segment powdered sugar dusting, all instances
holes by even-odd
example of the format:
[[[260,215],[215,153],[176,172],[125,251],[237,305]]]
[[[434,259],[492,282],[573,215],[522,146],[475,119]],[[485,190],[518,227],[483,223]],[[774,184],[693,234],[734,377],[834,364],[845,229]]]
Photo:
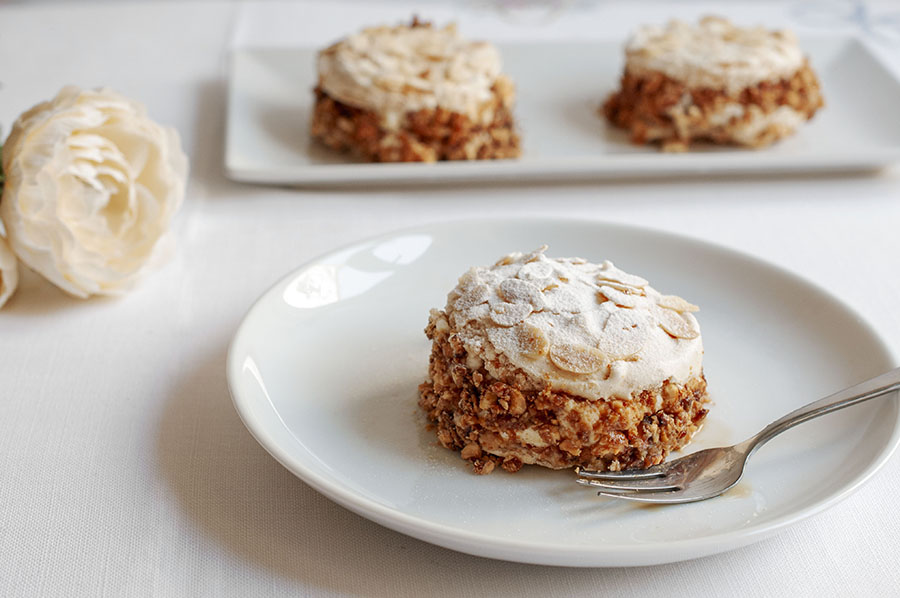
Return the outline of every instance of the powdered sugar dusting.
[[[480,357],[491,374],[503,378],[498,354],[505,356],[510,364],[550,384],[552,388],[587,398],[626,397],[637,391],[658,385],[668,378],[679,383],[700,375],[703,350],[698,322],[691,312],[698,308],[680,297],[658,293],[645,279],[620,270],[607,261],[597,265],[580,258],[547,258],[544,247],[528,254],[514,253],[499,260],[494,266],[472,268],[460,278],[458,286],[449,294],[446,315],[469,354]]]

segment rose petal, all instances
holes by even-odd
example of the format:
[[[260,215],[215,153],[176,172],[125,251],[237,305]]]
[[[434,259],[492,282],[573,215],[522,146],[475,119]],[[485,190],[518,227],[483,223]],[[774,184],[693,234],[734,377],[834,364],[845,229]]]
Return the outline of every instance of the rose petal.
[[[0,236],[0,307],[2,307],[16,290],[18,282],[18,276],[17,261],[15,257],[4,238]]]
[[[110,90],[85,90],[66,86],[52,101],[39,104],[18,118],[3,149],[2,164],[7,177],[0,212],[12,251],[27,265],[70,294],[81,297],[97,294],[119,294],[133,287],[157,259],[158,254],[184,196],[188,164],[175,131],[152,122],[142,105]]]

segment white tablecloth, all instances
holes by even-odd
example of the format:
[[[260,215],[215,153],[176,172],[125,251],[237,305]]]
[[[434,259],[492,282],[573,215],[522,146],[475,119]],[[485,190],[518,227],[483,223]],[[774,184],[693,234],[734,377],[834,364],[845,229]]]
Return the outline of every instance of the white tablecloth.
[[[771,260],[816,282],[855,307],[900,354],[900,169],[877,175],[683,180],[589,184],[304,191],[235,184],[222,176],[227,51],[231,44],[258,41],[320,44],[370,22],[404,20],[413,8],[397,4],[354,6],[196,2],[110,3],[101,4],[17,5],[0,8],[0,122],[6,132],[17,114],[66,85],[109,86],[145,102],[156,119],[178,127],[193,165],[187,200],[177,225],[179,248],[174,260],[125,298],[82,301],[70,298],[34,274],[25,271],[19,293],[0,313],[0,596],[526,596],[796,596],[825,595],[896,596],[900,585],[900,520],[894,507],[900,494],[900,461],[896,457],[873,479],[841,504],[760,544],[700,560],[640,569],[565,569],[507,563],[459,554],[386,530],[329,502],[281,467],[251,437],[232,408],[223,374],[228,341],[252,301],[271,283],[306,260],[344,243],[405,226],[470,215],[549,215],[632,223],[693,235]],[[636,22],[717,10],[740,19],[800,27],[795,4],[557,3],[564,9],[547,22],[532,13],[503,17],[488,1],[420,5],[419,14],[461,19],[470,35],[551,37],[619,34]],[[869,20],[842,21],[834,26],[870,36],[874,18],[893,7],[887,3],[871,3]],[[900,48],[881,36],[875,44],[886,59],[900,65]]]

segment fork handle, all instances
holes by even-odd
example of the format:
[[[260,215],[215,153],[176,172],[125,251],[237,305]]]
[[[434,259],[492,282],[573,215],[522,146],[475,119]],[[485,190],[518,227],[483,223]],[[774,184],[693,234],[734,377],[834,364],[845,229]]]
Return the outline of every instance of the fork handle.
[[[900,388],[900,367],[845,389],[797,409],[770,424],[747,442],[750,446],[750,453],[754,452],[762,445],[781,433],[799,424],[826,414],[872,399],[884,396]]]

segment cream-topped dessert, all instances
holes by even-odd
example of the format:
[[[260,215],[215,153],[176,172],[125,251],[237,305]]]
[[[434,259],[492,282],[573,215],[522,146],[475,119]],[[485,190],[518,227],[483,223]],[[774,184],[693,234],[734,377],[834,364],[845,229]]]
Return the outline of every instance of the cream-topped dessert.
[[[449,295],[445,310],[432,310],[426,333],[433,343],[428,380],[420,386],[420,404],[437,426],[438,438],[445,447],[461,451],[463,457],[472,460],[478,473],[488,473],[498,463],[512,472],[528,462],[558,469],[578,465],[602,469],[645,467],[661,462],[669,452],[686,444],[705,415],[706,385],[702,367],[703,346],[694,306],[679,297],[658,292],[643,278],[624,272],[607,261],[595,265],[579,258],[548,259],[543,248],[529,254],[513,253],[490,267],[475,267],[464,274]]]
[[[638,28],[627,43],[625,49],[628,68],[633,73],[662,73],[691,87],[725,89],[733,93],[767,80],[788,78],[804,65],[805,59],[794,34],[788,30],[770,31],[762,27],[739,28],[723,18],[707,17],[694,26],[677,20],[670,21],[666,26],[646,25]]]
[[[823,105],[818,81],[791,31],[771,31],[761,27],[741,28],[722,18],[708,16],[695,25],[674,20],[664,26],[648,25],[638,28],[625,46],[626,62],[620,91],[612,95],[603,107],[611,122],[630,131],[635,142],[660,141],[667,150],[685,150],[694,139],[761,147],[791,134]]]
[[[492,98],[492,88],[501,71],[501,60],[498,50],[488,42],[467,40],[461,37],[453,24],[442,28],[398,26],[369,28],[351,36],[318,55],[319,87],[333,98],[350,105],[371,110],[381,116],[385,127],[395,129],[400,127],[405,113],[412,110],[441,108],[468,115],[473,121],[482,122],[488,116],[478,109]]]
[[[379,161],[499,158],[518,156],[518,138],[514,131],[511,112],[514,99],[513,84],[501,71],[501,56],[494,46],[484,41],[471,41],[463,38],[452,24],[439,29],[414,20],[411,25],[387,26],[367,28],[336,43],[320,52],[317,58],[318,79],[316,108],[313,119],[313,134],[334,148],[354,151],[366,158]]]

